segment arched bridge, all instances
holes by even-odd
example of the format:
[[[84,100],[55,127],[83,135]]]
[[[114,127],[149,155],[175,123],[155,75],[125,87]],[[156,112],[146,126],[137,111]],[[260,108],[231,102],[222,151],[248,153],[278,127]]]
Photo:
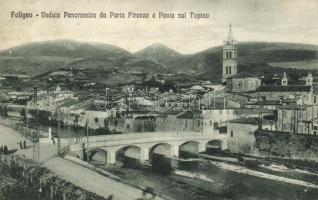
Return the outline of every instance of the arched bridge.
[[[83,159],[85,156],[89,159],[93,157],[95,153],[101,151],[105,153],[106,162],[110,164],[116,164],[116,157],[119,152],[124,152],[125,156],[136,158],[142,161],[147,161],[153,153],[163,154],[170,157],[179,157],[179,151],[182,150],[199,153],[205,151],[207,146],[214,146],[218,145],[220,149],[226,149],[227,145],[226,140],[226,135],[222,134],[204,134],[200,132],[150,132],[146,133],[135,133],[112,135],[94,136],[90,136],[87,143],[87,138],[82,137],[82,142],[77,144],[72,144],[69,146],[69,150],[80,155]]]

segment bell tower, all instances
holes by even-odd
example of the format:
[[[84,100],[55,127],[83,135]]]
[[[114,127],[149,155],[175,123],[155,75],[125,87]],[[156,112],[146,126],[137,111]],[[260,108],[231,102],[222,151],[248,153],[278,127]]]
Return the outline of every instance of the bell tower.
[[[283,86],[287,86],[288,84],[288,79],[286,74],[284,71],[283,76],[281,80],[281,85]]]
[[[227,78],[236,74],[237,74],[238,61],[237,54],[237,47],[238,43],[233,37],[232,28],[231,23],[229,29],[229,30],[227,38],[224,42],[223,47],[223,66],[222,83],[225,83]]]

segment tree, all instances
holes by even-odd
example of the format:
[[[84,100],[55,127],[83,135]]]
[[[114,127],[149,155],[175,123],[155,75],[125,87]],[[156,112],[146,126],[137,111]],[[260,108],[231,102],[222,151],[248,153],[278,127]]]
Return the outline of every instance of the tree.
[[[1,110],[1,114],[3,117],[7,117],[7,105],[5,105],[9,102],[10,98],[9,96],[3,93],[0,93],[0,100]]]

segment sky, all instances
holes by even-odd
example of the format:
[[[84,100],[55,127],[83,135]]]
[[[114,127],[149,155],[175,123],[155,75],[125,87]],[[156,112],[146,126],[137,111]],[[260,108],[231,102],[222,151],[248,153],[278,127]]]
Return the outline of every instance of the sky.
[[[263,41],[282,42],[305,43],[318,45],[318,0],[173,0],[75,0],[0,0],[0,50],[31,42],[61,39],[70,39],[85,42],[95,42],[111,44],[125,49],[131,52],[135,52],[154,43],[161,43],[182,53],[189,54],[201,51],[211,47],[221,45],[227,35],[229,24],[232,24],[233,33],[236,40],[241,41]],[[102,11],[108,15],[110,11],[127,13],[128,12],[157,14],[161,12],[177,14],[187,12],[187,19],[160,19],[156,18],[144,19],[118,19],[110,18],[102,19],[98,16]],[[61,17],[60,19],[45,19],[34,15],[49,11],[62,13],[66,12],[89,12],[98,14],[96,19],[69,19]],[[33,13],[33,18],[25,19],[11,17],[11,11]],[[189,16],[190,12],[210,14],[208,19],[194,19]]]

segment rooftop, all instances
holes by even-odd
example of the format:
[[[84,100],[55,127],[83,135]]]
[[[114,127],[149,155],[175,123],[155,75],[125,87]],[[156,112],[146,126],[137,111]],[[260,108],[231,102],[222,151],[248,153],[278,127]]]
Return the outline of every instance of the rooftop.
[[[257,114],[261,112],[264,114],[265,113],[272,114],[273,112],[272,110],[261,108],[263,109],[256,108],[258,109],[252,109],[247,108],[243,109],[234,109],[234,113],[237,114]]]
[[[303,85],[290,85],[286,86],[278,85],[270,85],[266,86],[263,86],[259,87],[257,91],[260,92],[309,92],[311,90],[311,86]]]
[[[234,75],[228,78],[228,79],[239,78],[260,78],[258,76],[250,74],[246,72],[241,72],[241,73]]]
[[[186,119],[198,119],[202,118],[201,113],[202,112],[192,111],[186,111],[181,114],[177,116],[177,118]]]
[[[226,121],[228,122],[226,123],[234,123],[247,124],[258,125],[259,121],[259,118],[255,117],[250,117],[248,118],[240,118]],[[263,120],[265,119],[261,120],[262,122],[262,124],[267,124],[274,123],[269,120]]]

